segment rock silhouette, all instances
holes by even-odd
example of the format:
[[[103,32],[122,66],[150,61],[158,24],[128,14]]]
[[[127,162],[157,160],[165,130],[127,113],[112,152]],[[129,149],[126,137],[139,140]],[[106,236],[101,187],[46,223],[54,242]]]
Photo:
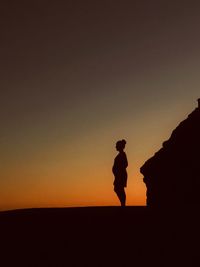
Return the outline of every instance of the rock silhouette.
[[[200,201],[199,197],[200,177],[200,99],[198,99],[198,107],[183,121],[179,125],[172,133],[170,139],[164,142],[162,147],[153,157],[146,161],[139,171],[145,176],[143,180],[147,188],[147,206],[154,207],[166,207],[170,208],[175,207],[197,207]]]

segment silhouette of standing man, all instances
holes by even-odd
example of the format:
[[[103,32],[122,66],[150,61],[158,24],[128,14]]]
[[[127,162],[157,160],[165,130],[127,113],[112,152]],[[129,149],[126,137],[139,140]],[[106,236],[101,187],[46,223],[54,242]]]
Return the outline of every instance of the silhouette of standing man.
[[[118,154],[115,158],[114,163],[112,170],[113,173],[115,177],[114,183],[114,190],[118,197],[120,201],[122,207],[124,207],[126,204],[126,196],[124,188],[127,186],[127,173],[126,169],[128,165],[126,154],[124,151],[125,145],[126,145],[126,141],[124,139],[119,141],[116,144],[116,149],[119,153]]]

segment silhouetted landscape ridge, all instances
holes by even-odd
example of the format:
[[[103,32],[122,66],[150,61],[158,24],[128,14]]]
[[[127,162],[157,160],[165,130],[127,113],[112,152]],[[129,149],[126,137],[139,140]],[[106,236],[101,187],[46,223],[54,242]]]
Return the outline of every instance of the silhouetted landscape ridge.
[[[173,132],[169,140],[165,141],[161,149],[141,167],[141,172],[144,176],[144,182],[147,187],[147,205],[153,207],[165,207],[172,208],[176,207],[183,208],[187,207],[191,209],[193,207],[199,205],[200,200],[199,196],[200,178],[200,162],[199,158],[200,146],[200,100],[198,99],[199,106],[183,121],[181,122]]]

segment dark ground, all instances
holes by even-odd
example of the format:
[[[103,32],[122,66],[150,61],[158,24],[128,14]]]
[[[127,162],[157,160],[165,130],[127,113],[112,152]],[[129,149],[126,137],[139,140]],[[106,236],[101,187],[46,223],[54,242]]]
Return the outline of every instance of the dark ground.
[[[196,261],[199,250],[197,231],[199,223],[190,212],[186,212],[180,216],[177,212],[158,214],[156,210],[151,210],[146,207],[127,207],[124,209],[120,207],[89,207],[87,208],[60,208],[20,210],[4,212],[0,212],[1,249],[0,266],[5,267],[10,266],[14,267],[18,266],[23,267],[70,266],[68,267],[80,266],[84,267],[97,266],[117,266],[115,267],[136,266],[199,266]]]

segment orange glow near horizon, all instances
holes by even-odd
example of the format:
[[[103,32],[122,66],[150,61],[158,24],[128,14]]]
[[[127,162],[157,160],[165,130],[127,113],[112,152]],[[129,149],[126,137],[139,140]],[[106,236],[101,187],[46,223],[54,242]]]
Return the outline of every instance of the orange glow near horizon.
[[[120,204],[113,190],[113,182],[114,178],[111,171],[114,158],[116,154],[114,138],[109,126],[107,130],[103,129],[107,134],[93,132],[88,141],[86,136],[66,147],[63,142],[41,149],[38,154],[25,158],[14,158],[12,164],[12,169],[4,167],[3,173],[5,180],[1,185],[2,191],[1,196],[0,209],[3,210],[21,208],[46,207],[66,207],[89,206],[115,206]],[[133,129],[130,123],[125,121],[122,126],[112,124],[113,130],[124,136],[123,132],[128,132],[126,151],[129,163],[128,170],[128,185],[126,189],[127,197],[127,205],[146,205],[146,187],[142,180],[143,178],[139,171],[145,160],[152,156],[160,147],[160,144],[169,137],[171,131],[166,129],[171,122],[163,122],[163,127],[157,128],[157,120],[155,125],[148,116],[153,116],[156,114],[150,114],[143,120],[141,119],[136,129]],[[180,121],[178,119],[171,124],[171,129]],[[155,136],[155,126],[157,134]],[[182,116],[180,109],[180,117]]]
[[[64,166],[60,167],[60,172],[57,168],[53,169],[49,166],[45,166],[50,169],[43,170],[30,170],[27,165],[26,169],[15,169],[9,173],[9,177],[14,177],[15,183],[10,184],[7,188],[5,186],[3,193],[1,196],[1,201],[0,210],[5,210],[23,208],[52,207],[67,207],[90,206],[114,206],[119,205],[118,200],[113,190],[113,176],[110,170],[105,166],[101,173],[95,174],[93,169],[89,171],[81,169],[81,171],[73,170],[74,174],[74,182],[69,183],[69,180],[65,177],[70,174],[65,173]],[[141,182],[142,177],[133,171],[129,170],[128,186],[126,190],[127,194],[127,205],[145,205],[145,187]],[[79,176],[86,177],[80,180]],[[15,174],[21,174],[18,176]]]

